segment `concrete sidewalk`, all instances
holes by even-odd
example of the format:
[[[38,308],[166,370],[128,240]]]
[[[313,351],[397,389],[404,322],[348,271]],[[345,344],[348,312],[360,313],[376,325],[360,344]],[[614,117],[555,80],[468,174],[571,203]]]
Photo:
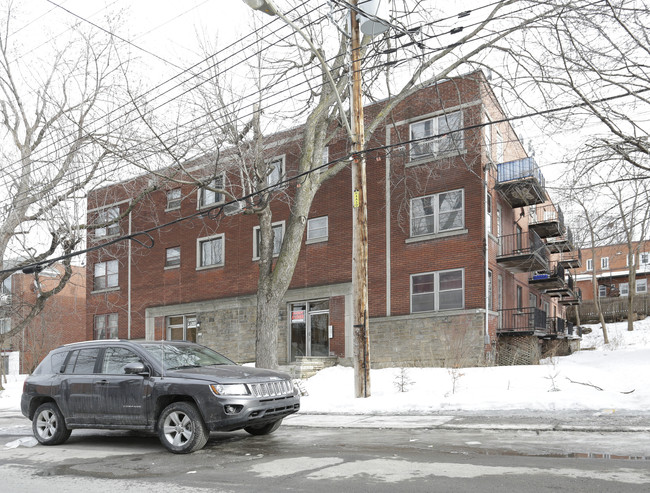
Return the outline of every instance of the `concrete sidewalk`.
[[[289,426],[323,428],[373,428],[396,429],[495,430],[560,431],[611,432],[650,432],[650,413],[645,414],[605,411],[563,411],[559,413],[542,412],[534,414],[523,412],[485,413],[451,413],[443,415],[368,415],[297,413],[284,419],[283,425]]]

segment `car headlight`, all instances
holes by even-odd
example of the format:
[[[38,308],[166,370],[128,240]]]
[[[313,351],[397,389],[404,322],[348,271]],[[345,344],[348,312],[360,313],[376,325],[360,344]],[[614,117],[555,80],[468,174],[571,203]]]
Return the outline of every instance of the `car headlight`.
[[[210,387],[214,394],[222,396],[227,395],[249,395],[248,387],[244,384],[213,384]]]

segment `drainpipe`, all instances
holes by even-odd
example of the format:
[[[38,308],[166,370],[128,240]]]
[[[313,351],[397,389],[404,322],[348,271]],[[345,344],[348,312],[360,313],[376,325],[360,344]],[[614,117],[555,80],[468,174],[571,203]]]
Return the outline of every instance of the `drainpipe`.
[[[132,241],[127,241],[128,249],[127,272],[127,337],[130,341],[131,337],[131,325],[132,327],[131,313],[132,299],[131,301],[132,267]],[[128,234],[131,235],[132,233],[132,211],[129,212]],[[129,201],[129,206],[131,205]]]
[[[489,223],[490,217],[488,213],[488,166],[485,166],[484,171],[484,179],[483,183],[484,187],[484,205],[485,215],[484,213],[485,221],[484,233],[485,235],[485,245],[484,249],[485,255],[485,309],[484,332],[484,343],[486,347],[490,344],[489,325],[489,316],[488,312],[489,306],[489,284],[490,280],[488,275],[489,271]]]

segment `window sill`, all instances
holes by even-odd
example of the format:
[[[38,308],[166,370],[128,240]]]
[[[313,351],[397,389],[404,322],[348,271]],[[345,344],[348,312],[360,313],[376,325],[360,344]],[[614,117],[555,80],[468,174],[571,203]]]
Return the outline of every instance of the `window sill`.
[[[180,264],[176,265],[174,265],[164,266],[164,270],[169,270],[178,269],[180,268]]]
[[[176,211],[180,210],[180,206],[177,207],[167,208],[163,211],[166,213],[169,212]]]
[[[463,150],[443,153],[441,154],[431,154],[415,158],[409,158],[409,162],[405,164],[405,167],[409,167],[416,166],[447,158],[455,157],[467,154],[467,149],[461,149]]]
[[[117,291],[121,290],[119,286],[115,286],[117,287],[112,287],[101,289],[91,291],[91,294],[99,294]]]
[[[310,239],[306,240],[306,245],[308,245],[318,243],[323,243],[328,241],[328,236],[326,236],[326,237]]]
[[[197,266],[196,269],[198,271],[208,270],[222,267],[226,264],[223,263],[219,263],[221,264],[217,264],[205,266]]]
[[[90,240],[94,242],[97,242],[109,240],[119,237],[120,233],[113,233],[115,234],[99,236],[92,235],[92,236]]]
[[[209,209],[224,205],[225,203],[225,201],[219,201],[221,202],[217,202],[208,204],[204,204],[197,206],[197,210],[200,210]]]
[[[406,244],[433,240],[445,238],[455,236],[466,234],[468,233],[468,230],[465,228],[456,230],[433,234],[417,236],[408,238],[405,241]]]

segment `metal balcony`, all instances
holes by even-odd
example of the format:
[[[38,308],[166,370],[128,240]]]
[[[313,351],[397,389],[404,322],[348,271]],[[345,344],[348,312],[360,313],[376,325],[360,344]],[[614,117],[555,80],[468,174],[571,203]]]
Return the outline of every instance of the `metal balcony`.
[[[563,295],[559,301],[559,303],[565,306],[573,306],[580,305],[582,301],[582,294],[580,288],[574,287],[571,291],[564,296]]]
[[[546,202],[545,182],[544,178],[539,168],[533,158],[528,157],[523,159],[497,164],[497,180],[496,189],[500,191],[503,196],[512,208],[523,207],[542,203]]]
[[[566,252],[560,252],[556,260],[559,264],[568,269],[571,268],[580,268],[582,265],[582,258],[581,249],[577,249]]]
[[[540,206],[534,205],[529,207],[529,229],[534,231],[542,238],[549,238],[562,236],[565,231],[563,213],[559,207],[556,208],[553,204],[545,204]]]
[[[564,270],[564,268],[558,265],[558,269],[562,269],[563,274],[562,278],[563,282],[559,283],[558,282],[558,286],[546,289],[544,292],[552,297],[558,298],[569,297],[573,296],[574,282],[573,277],[570,272]]]
[[[567,283],[565,276],[565,267],[557,263],[548,270],[536,271],[529,278],[529,284],[538,289],[546,291],[551,290],[560,290],[567,287]]]
[[[570,252],[574,250],[573,243],[573,236],[570,228],[566,228],[566,233],[559,237],[551,238],[546,238],[546,244],[552,253],[563,253]]]
[[[497,262],[508,270],[513,273],[532,272],[537,271],[548,270],[550,253],[548,249],[544,243],[534,231],[527,231],[520,234],[508,235],[499,238],[499,249],[497,257]]]
[[[497,329],[497,334],[514,336],[519,335],[534,335],[543,336],[547,333],[546,314],[543,310],[535,307],[524,307],[520,309],[509,309],[499,310],[499,326]]]
[[[547,336],[551,338],[566,337],[567,331],[567,323],[564,319],[557,317],[547,317]]]

